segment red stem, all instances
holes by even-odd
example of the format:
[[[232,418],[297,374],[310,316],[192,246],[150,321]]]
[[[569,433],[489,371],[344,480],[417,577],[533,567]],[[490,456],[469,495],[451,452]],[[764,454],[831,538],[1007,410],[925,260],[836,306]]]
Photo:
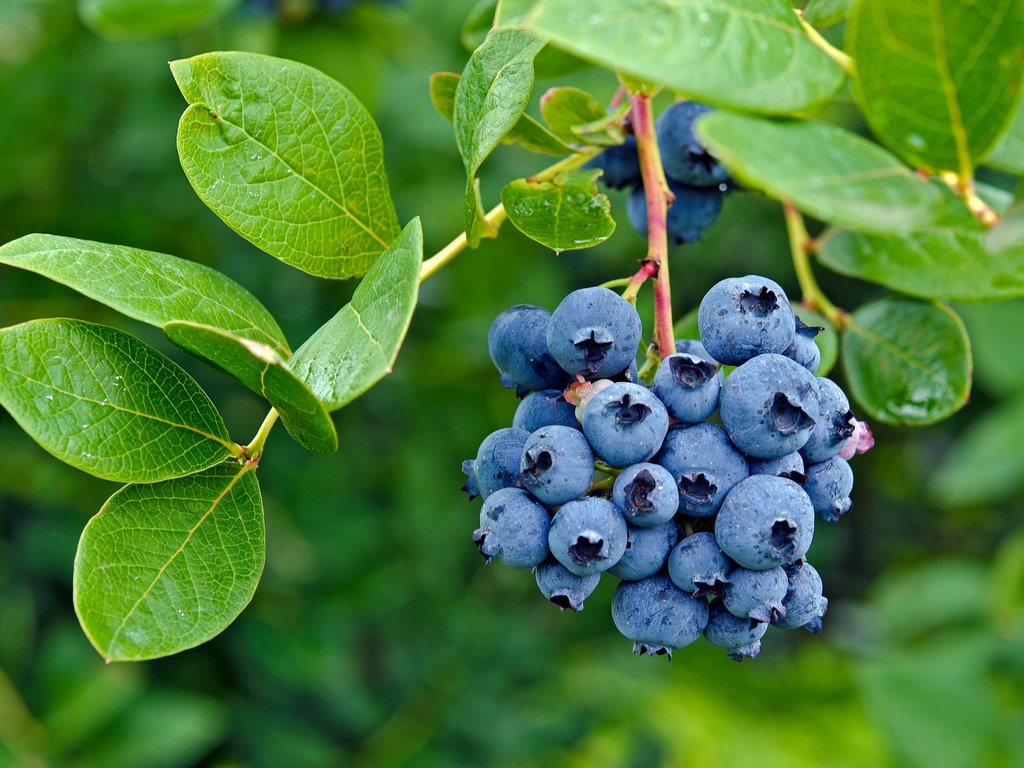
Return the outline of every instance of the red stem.
[[[655,320],[654,342],[662,359],[675,353],[668,261],[667,228],[667,211],[674,198],[666,182],[659,152],[649,95],[630,94],[631,118],[637,142],[647,207],[648,229],[648,253],[647,260],[657,266],[657,277],[654,288]]]

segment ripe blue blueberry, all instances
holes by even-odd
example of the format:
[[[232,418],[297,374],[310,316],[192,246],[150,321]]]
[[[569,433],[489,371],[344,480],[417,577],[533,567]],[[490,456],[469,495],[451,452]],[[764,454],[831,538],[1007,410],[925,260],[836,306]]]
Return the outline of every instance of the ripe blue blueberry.
[[[797,451],[774,459],[758,459],[748,458],[748,463],[751,475],[772,475],[789,479],[799,484],[803,484],[806,480],[805,462]]]
[[[524,304],[513,306],[499,314],[490,327],[488,334],[488,348],[491,359],[501,375],[502,385],[508,388],[517,387],[520,392],[543,389],[563,388],[568,378],[548,351],[546,336],[550,313],[540,307]]]
[[[715,521],[715,535],[719,545],[730,558],[745,568],[753,570],[764,570],[793,563],[802,558],[810,546],[814,529],[814,510],[808,495],[793,480],[767,475],[754,475],[736,485],[727,496]]]
[[[668,187],[675,197],[667,212],[666,222],[667,236],[676,245],[695,242],[699,240],[704,231],[717,221],[721,213],[723,202],[723,193],[716,187],[689,186],[668,178]],[[627,199],[627,212],[631,223],[638,232],[644,236],[648,234],[648,215],[646,198],[643,187],[638,187],[632,191]]]
[[[695,186],[716,187],[728,181],[729,173],[707,150],[700,142],[693,131],[695,121],[702,115],[712,111],[712,107],[696,102],[689,101],[675,103],[662,112],[656,122],[656,131],[664,172],[669,179]]]
[[[612,615],[614,623],[619,632],[634,642],[634,653],[667,654],[671,660],[673,650],[690,644],[700,637],[708,622],[708,608],[705,598],[694,598],[678,589],[667,576],[655,576],[639,581],[621,581],[612,598]]]
[[[698,326],[702,343],[715,360],[728,365],[739,365],[762,353],[783,353],[792,342],[795,331],[795,316],[785,292],[776,282],[760,276],[750,275],[745,277],[729,278],[721,281],[711,288],[703,298],[698,309]]]
[[[622,516],[608,500],[597,497],[586,497],[563,504],[552,519],[548,535],[548,545],[553,556],[570,571],[579,576],[591,575],[605,571],[617,563],[625,551],[628,536],[626,524]]]
[[[535,576],[538,587],[544,596],[563,611],[567,609],[576,612],[583,611],[585,599],[591,595],[600,581],[600,574],[581,576],[572,573],[556,560],[549,559],[535,567]]]
[[[762,354],[737,367],[727,378],[719,399],[719,414],[729,436],[738,449],[753,457],[763,459],[780,458],[801,448],[809,439],[819,414],[818,389],[814,375],[789,358],[775,354]]]
[[[675,522],[671,520],[655,527],[643,527],[627,526],[627,542],[625,551],[619,561],[608,572],[622,580],[639,580],[652,576],[661,571],[678,538],[678,532]]]
[[[761,651],[761,639],[767,630],[769,624],[736,617],[728,611],[721,600],[716,600],[709,605],[709,620],[704,632],[705,638],[712,644],[726,650],[729,657],[738,662],[745,658],[755,659]]]
[[[818,326],[808,326],[801,320],[799,316],[795,316],[796,328],[792,344],[782,353],[812,373],[816,372],[820,365],[821,359],[820,349],[813,339],[825,328]]]
[[[645,386],[627,382],[619,382],[611,385],[601,391],[589,401],[583,414],[582,423],[583,431],[594,452],[607,463],[616,467],[622,467],[649,459],[659,450],[668,430],[668,414],[663,404]]]
[[[514,486],[520,471],[520,463],[524,447],[530,433],[516,428],[503,428],[492,433],[483,440],[478,450],[477,457],[463,462],[462,471],[469,477],[462,488],[472,499],[479,495],[485,499],[495,490]]]
[[[635,359],[642,330],[641,320],[634,306],[610,289],[598,286],[574,291],[566,296],[552,314],[546,332],[547,345],[553,357],[564,370],[573,375],[581,375],[590,379],[611,376],[626,370]]]
[[[628,135],[622,144],[610,146],[587,163],[583,168],[600,168],[603,172],[600,181],[605,185],[614,189],[620,189],[637,186],[642,183],[642,173],[639,159],[636,138],[632,135]]]
[[[480,526],[473,534],[473,541],[489,563],[494,559],[511,567],[524,568],[539,565],[548,556],[548,536],[550,517],[548,510],[523,490],[515,488],[505,488],[494,492],[485,501],[480,514]]]
[[[814,428],[800,451],[808,464],[823,462],[839,453],[848,440],[853,436],[855,428],[854,418],[848,399],[840,387],[828,378],[816,377],[814,381],[817,389],[818,409],[814,414],[816,423]]]
[[[672,417],[680,422],[695,423],[708,419],[717,407],[722,382],[717,365],[689,353],[676,353],[665,358],[658,369],[651,386],[651,391],[661,400]]]
[[[825,521],[836,522],[852,508],[852,502],[850,496],[854,481],[853,472],[847,461],[837,455],[827,460],[807,467],[807,479],[803,486],[815,510]]]
[[[729,573],[733,565],[721,549],[712,533],[708,532],[698,532],[688,536],[678,543],[669,555],[668,566],[670,578],[680,589],[700,597],[720,595],[729,582]]]
[[[694,517],[711,517],[717,512],[731,489],[749,474],[746,459],[734,447],[722,429],[709,422],[692,425],[673,425],[668,432],[661,450],[653,460],[667,469],[677,483],[680,499],[679,513]]]
[[[643,527],[657,526],[673,518],[679,507],[679,496],[676,482],[670,473],[660,465],[642,462],[627,467],[621,471],[614,481],[612,497],[613,502],[630,524]]]
[[[587,440],[579,430],[563,426],[551,426],[542,428],[529,435],[524,444],[517,484],[529,491],[542,502],[551,506],[556,506],[577,498],[587,491],[593,479],[594,467],[594,457]]]
[[[771,568],[766,570],[751,570],[741,567],[733,569],[730,575],[730,582],[723,591],[722,600],[726,609],[736,617],[766,623],[786,613],[783,603],[788,583],[786,572],[780,567]]]
[[[820,633],[822,626],[822,619],[827,609],[828,601],[822,594],[822,583],[819,573],[807,562],[800,562],[786,568],[788,580],[787,592],[783,600],[786,615],[780,615],[773,620],[773,625],[785,629],[804,627],[815,634]]]
[[[563,391],[551,389],[532,392],[524,397],[517,408],[513,418],[513,427],[526,430],[529,434],[545,426],[567,426],[581,431],[581,426],[576,418],[574,406],[565,400]]]

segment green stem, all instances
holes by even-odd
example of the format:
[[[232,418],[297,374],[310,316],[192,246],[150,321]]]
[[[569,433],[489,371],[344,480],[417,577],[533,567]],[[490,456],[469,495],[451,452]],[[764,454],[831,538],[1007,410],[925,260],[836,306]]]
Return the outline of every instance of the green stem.
[[[250,462],[258,464],[261,456],[263,452],[265,443],[273,427],[277,421],[279,415],[276,408],[271,408],[258,430],[256,434],[247,446],[245,446],[244,457]]]
[[[853,58],[827,41],[816,28],[804,19],[801,10],[795,10],[799,23],[812,43],[818,47],[842,68],[846,76],[853,77],[856,72],[855,62]]]
[[[451,261],[468,246],[467,234],[463,232],[433,256],[422,263],[419,281],[422,283]],[[567,157],[532,176],[528,177],[526,181],[535,182],[550,181],[561,173],[577,169],[583,165],[600,151],[597,147]],[[499,204],[485,215],[485,219],[496,231],[508,217],[503,205]]]
[[[598,286],[605,288],[612,289],[628,287],[634,278],[620,278],[607,281]]]
[[[793,264],[802,294],[803,303],[808,307],[821,313],[836,329],[841,329],[847,324],[848,314],[837,307],[827,298],[814,277],[810,262],[811,242],[802,215],[798,209],[789,202],[784,202],[785,218],[790,241]]]

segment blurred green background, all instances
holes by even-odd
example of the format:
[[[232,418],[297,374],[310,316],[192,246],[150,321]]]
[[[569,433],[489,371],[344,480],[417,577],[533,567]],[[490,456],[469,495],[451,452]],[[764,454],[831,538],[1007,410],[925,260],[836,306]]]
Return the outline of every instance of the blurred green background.
[[[336,416],[342,450],[332,457],[310,457],[278,430],[261,467],[268,531],[267,570],[253,603],[225,633],[201,648],[144,665],[104,665],[78,628],[70,599],[72,564],[80,529],[116,487],[76,472],[46,455],[0,411],[0,766],[524,766],[1022,766],[1024,750],[1024,303],[963,307],[975,343],[977,384],[969,406],[949,422],[920,431],[875,428],[877,448],[855,461],[854,511],[838,525],[821,524],[809,557],[823,575],[830,606],[823,636],[769,631],[760,659],[740,665],[703,643],[678,652],[673,660],[634,657],[609,620],[612,579],[606,579],[580,615],[561,614],[541,598],[529,573],[484,566],[469,538],[479,510],[461,494],[459,465],[489,432],[510,423],[516,401],[488,363],[485,335],[493,315],[516,302],[554,306],[568,290],[630,274],[645,245],[625,223],[606,244],[556,257],[506,226],[500,238],[464,255],[423,286],[421,302],[394,375]],[[70,0],[0,0],[0,242],[37,230],[164,251],[214,266],[241,281],[276,313],[293,343],[302,340],[346,300],[355,284],[319,281],[282,265],[239,239],[195,198],[178,164],[174,143],[182,102],[165,62],[207,50],[237,48],[294,58],[322,69],[354,91],[379,121],[399,217],[422,216],[430,254],[461,230],[463,174],[450,127],[431,109],[426,80],[434,70],[460,71],[468,55],[459,33],[473,0],[362,2],[336,15],[268,16],[247,8],[177,39],[105,41],[81,25]],[[680,315],[721,277],[758,271],[796,291],[779,207],[755,195],[739,194],[701,244],[673,252],[673,292]],[[187,366],[219,404],[236,440],[254,433],[266,408],[251,394],[165,343],[161,335],[26,272],[0,270],[0,323],[7,325],[37,317],[72,316],[126,327]],[[484,168],[483,189],[492,204],[503,182],[538,170],[545,160],[503,147]],[[555,84],[579,84],[607,100],[616,86],[610,74],[551,63],[534,96]],[[840,305],[853,308],[878,290],[822,273],[823,286]],[[833,114],[858,128],[854,113],[841,107]],[[613,197],[615,216],[625,221],[622,198]]]

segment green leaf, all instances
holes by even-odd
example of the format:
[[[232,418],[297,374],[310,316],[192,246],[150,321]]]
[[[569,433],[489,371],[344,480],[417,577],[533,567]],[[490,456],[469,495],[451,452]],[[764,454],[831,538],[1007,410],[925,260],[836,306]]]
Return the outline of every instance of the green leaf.
[[[55,457],[94,476],[116,481],[147,483],[196,472],[238,453],[216,408],[196,382],[175,363],[131,335],[117,329],[75,320],[58,319],[33,321],[0,330],[0,403],[32,438]]]
[[[80,540],[74,568],[74,604],[84,630],[100,654],[108,661],[137,661],[170,655],[203,643],[224,630],[251,600],[264,566],[265,550],[263,511],[254,465],[229,462],[210,467],[205,472],[150,485],[128,485],[115,493],[86,527]]]
[[[598,190],[596,180],[600,173],[597,169],[560,174],[552,181],[534,182],[524,179],[513,181],[502,190],[501,199],[509,219],[523,234],[555,251],[582,249],[594,246],[606,240],[615,230],[615,222],[611,215],[610,199]]]
[[[788,0],[542,0],[525,25],[526,30],[599,65],[668,86],[692,98],[726,107],[775,114],[788,114],[825,101],[838,89],[844,77],[840,67],[806,37]]]
[[[989,155],[984,160],[984,164],[991,167],[1011,174],[1024,175],[1024,97],[1018,103],[1008,128]]]
[[[846,50],[856,60],[855,95],[871,127],[881,140],[912,165],[934,171],[952,170],[969,179],[977,162],[993,147],[1007,125],[1021,88],[1021,64],[1024,59],[1024,5],[1018,0],[995,0],[966,3],[959,0],[896,2],[889,0],[857,0],[851,9],[846,28]]]
[[[482,44],[491,28],[496,12],[497,0],[479,0],[475,6],[471,9],[463,24],[460,34],[462,45],[469,51],[473,51]]]
[[[803,13],[804,20],[817,27],[826,27],[839,23],[845,19],[854,0],[809,0]]]
[[[957,436],[955,444],[934,474],[934,483],[929,486],[929,496],[944,509],[975,505],[988,505],[1004,501],[1024,487],[1024,453],[1019,448],[1024,429],[1024,397],[1019,397],[999,405],[971,423],[963,434]]]
[[[815,375],[822,376],[827,376],[837,362],[839,351],[839,337],[835,329],[824,316],[803,306],[794,306],[795,314],[807,325],[824,329],[814,337],[814,342],[818,347],[821,354],[821,360]]]
[[[717,156],[741,182],[780,200],[788,200],[804,211],[822,220],[858,230],[881,231],[905,230],[928,223],[934,218],[941,204],[940,192],[915,174],[884,149],[867,140],[834,125],[813,121],[776,121],[722,112],[702,116],[695,130],[709,150]]]
[[[911,426],[927,425],[945,419],[964,405],[970,392],[972,365],[969,339],[960,318],[946,305],[897,297],[886,297],[863,306],[852,314],[842,335],[842,358],[851,393],[872,418],[888,423]]]
[[[851,232],[840,232],[824,238],[818,256],[823,264],[840,273],[880,284],[907,294],[927,298],[967,301],[991,300],[1024,296],[1024,242],[995,255],[986,248],[987,230],[958,199],[948,195],[946,209],[937,221],[926,227],[901,236],[873,235]]]
[[[252,243],[290,265],[323,278],[345,278],[362,275],[398,232],[398,223],[387,182],[380,134],[368,112],[346,88],[317,70],[295,62],[255,54],[226,52],[205,54],[171,63],[172,73],[189,106],[178,125],[178,150],[183,168],[199,197],[227,224]]]
[[[1006,210],[998,224],[987,232],[985,238],[985,246],[992,254],[1000,254],[1024,247],[1024,200],[1016,202]]]
[[[497,230],[485,221],[482,201],[476,175],[482,163],[519,121],[527,105],[534,81],[533,60],[543,46],[542,42],[516,30],[495,30],[490,33],[485,41],[472,55],[457,86],[454,107],[454,126],[457,144],[465,166],[467,175],[465,227],[469,244],[476,247],[482,237],[494,237]]]
[[[494,27],[505,26],[513,26],[522,24],[535,3],[535,0],[498,0],[494,21]]]
[[[606,146],[621,144],[624,138],[621,123],[630,106],[626,101],[611,115],[587,92],[577,88],[567,87],[557,87],[548,90],[540,100],[541,116],[553,134],[567,142],[577,144],[581,142],[591,145]]]
[[[128,247],[42,234],[31,234],[0,247],[0,263],[31,271],[67,286],[132,318],[162,328],[169,322],[186,321],[212,326],[237,336],[270,345],[283,354],[289,354],[288,345],[276,321],[265,307],[248,291],[220,272],[194,262],[168,255]]]
[[[551,132],[528,115],[523,114],[518,122],[501,141],[506,144],[518,143],[525,149],[539,153],[561,156],[573,153],[573,148],[565,144]],[[430,90],[432,102],[436,110],[449,122],[453,121],[455,93],[461,76],[453,73],[436,73],[430,77]]]
[[[237,378],[252,391],[266,399],[279,413],[283,424],[295,440],[306,449],[319,454],[335,453],[338,446],[336,430],[324,406],[287,365],[285,358],[273,347],[229,334],[218,329],[198,324],[177,322],[169,324],[163,329],[170,340],[188,351],[213,361]]]
[[[976,369],[976,379],[989,393],[999,397],[1011,396],[1024,389],[1024,354],[1007,354],[1007,350],[1015,350],[1024,336],[1024,299],[1004,302],[966,305],[958,308],[970,332]]]
[[[176,34],[216,19],[238,5],[239,0],[78,0],[78,11],[84,23],[99,34],[112,38],[136,38]]]
[[[288,363],[330,411],[339,409],[363,393],[390,372],[409,326],[418,296],[419,274],[422,261],[422,231],[419,219],[414,219],[377,261],[355,291],[351,301],[304,343]]]

